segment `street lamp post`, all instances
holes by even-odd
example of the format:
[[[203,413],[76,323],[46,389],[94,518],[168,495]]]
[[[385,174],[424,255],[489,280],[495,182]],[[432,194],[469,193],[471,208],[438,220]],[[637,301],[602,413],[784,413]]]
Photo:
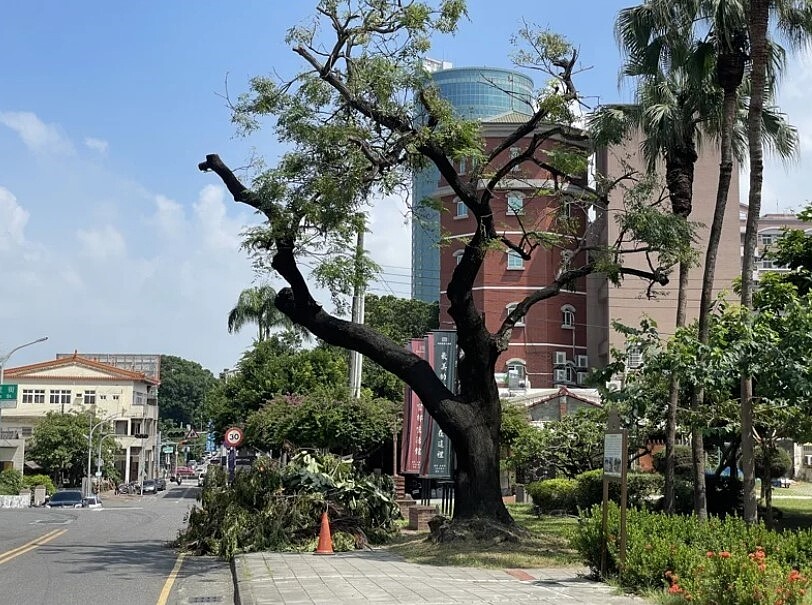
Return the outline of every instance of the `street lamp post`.
[[[17,351],[21,349],[47,340],[48,336],[46,336],[18,346],[12,349],[11,351],[4,355],[0,356],[0,386],[4,385],[4,368],[10,357]],[[2,407],[0,404],[0,435],[2,432]]]
[[[92,450],[93,448],[92,437],[95,430],[108,422],[112,418],[106,417],[90,427],[88,435],[88,455],[86,479],[85,496],[90,496],[92,492],[91,486],[92,486],[91,472],[92,468]]]

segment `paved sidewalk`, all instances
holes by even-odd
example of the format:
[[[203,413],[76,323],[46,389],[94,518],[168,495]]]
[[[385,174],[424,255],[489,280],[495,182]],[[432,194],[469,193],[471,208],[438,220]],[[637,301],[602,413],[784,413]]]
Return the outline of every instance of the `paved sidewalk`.
[[[619,594],[613,587],[586,579],[586,568],[564,568],[505,570],[488,570],[460,567],[444,567],[406,563],[399,557],[386,551],[374,550],[322,555],[291,553],[256,553],[239,555],[234,559],[235,602],[241,605],[333,605],[358,603],[443,605],[460,604],[497,604],[642,605],[648,602],[640,598]]]

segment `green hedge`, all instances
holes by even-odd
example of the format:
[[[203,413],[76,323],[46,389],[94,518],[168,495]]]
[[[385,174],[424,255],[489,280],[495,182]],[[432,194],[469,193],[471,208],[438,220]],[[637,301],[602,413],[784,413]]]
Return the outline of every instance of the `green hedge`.
[[[23,479],[22,475],[18,470],[11,468],[0,471],[0,495],[18,495],[23,486]]]
[[[43,485],[46,489],[46,494],[51,495],[56,492],[56,488],[52,480],[49,476],[41,474],[35,475],[24,475],[23,480],[24,486],[33,490],[36,486]]]
[[[618,574],[619,510],[613,503],[610,507],[607,531],[608,541],[608,575],[616,578],[625,589],[638,592],[669,588],[669,603],[770,604],[780,601],[785,605],[802,602],[800,590],[809,589],[807,577],[812,565],[812,531],[808,530],[791,533],[770,531],[762,524],[747,525],[738,517],[713,518],[703,522],[692,516],[666,515],[639,510],[629,510],[627,522],[627,550],[623,574]],[[583,513],[570,543],[596,573],[600,570],[602,538],[601,529],[601,506],[596,506]]]
[[[572,514],[577,512],[576,496],[577,481],[573,479],[556,478],[538,481],[531,483],[527,486],[527,491],[532,498],[534,503],[544,513],[561,512]]]
[[[640,508],[644,507],[648,498],[662,494],[663,486],[663,476],[653,473],[641,473],[629,472],[627,476],[627,506]],[[577,483],[575,493],[577,508],[584,510],[602,502],[603,486],[603,471],[599,469],[578,474],[575,479]],[[620,482],[612,481],[609,486],[609,499],[615,502],[620,503]]]

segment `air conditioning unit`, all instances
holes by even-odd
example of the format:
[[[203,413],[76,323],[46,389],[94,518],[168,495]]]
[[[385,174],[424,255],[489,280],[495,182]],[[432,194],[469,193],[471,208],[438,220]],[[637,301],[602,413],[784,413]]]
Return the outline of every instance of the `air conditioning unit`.
[[[554,365],[567,365],[567,355],[566,351],[556,351],[554,355]]]
[[[577,383],[578,385],[582,385],[586,383],[588,372],[577,372]]]
[[[567,371],[564,369],[555,369],[554,372],[554,384],[565,383],[567,382]]]
[[[588,366],[588,356],[586,355],[577,355],[577,367],[580,368],[587,368]]]
[[[618,381],[612,380],[614,381],[609,381],[606,386],[609,391],[617,391],[621,389],[622,385],[620,381]]]

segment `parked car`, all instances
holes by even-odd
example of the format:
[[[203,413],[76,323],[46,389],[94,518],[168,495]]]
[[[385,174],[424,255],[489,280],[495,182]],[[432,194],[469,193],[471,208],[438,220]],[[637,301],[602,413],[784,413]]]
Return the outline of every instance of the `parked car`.
[[[52,495],[46,504],[46,508],[82,508],[83,500],[82,492],[79,490],[65,490],[63,491],[58,491]]]
[[[148,479],[143,482],[141,493],[144,494],[156,494],[158,490],[157,491],[157,486],[155,480]]]
[[[117,489],[117,493],[122,494],[135,494],[140,493],[140,485],[137,481],[132,481],[132,482],[120,484]]]
[[[157,491],[162,491],[166,490],[167,486],[167,481],[163,478],[156,478],[155,481]]]
[[[82,502],[82,507],[85,508],[95,509],[102,508],[102,503],[101,498],[97,495],[90,495],[92,496],[85,497]]]
[[[781,477],[779,478],[772,479],[771,483],[773,487],[788,488],[791,486],[792,482],[793,481],[786,477]]]

